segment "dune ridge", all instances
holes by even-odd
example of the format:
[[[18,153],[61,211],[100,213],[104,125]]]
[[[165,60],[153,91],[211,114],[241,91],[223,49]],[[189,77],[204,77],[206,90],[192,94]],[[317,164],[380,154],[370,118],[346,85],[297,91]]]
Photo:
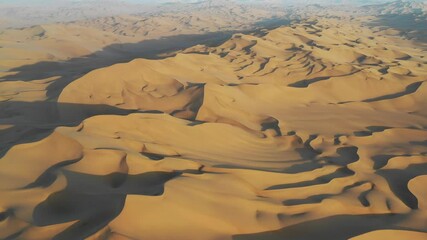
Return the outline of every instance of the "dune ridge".
[[[51,84],[62,79],[59,71],[52,76],[38,75],[29,81],[19,80],[19,74],[8,81],[0,81],[2,102],[6,106],[0,114],[1,143],[8,146],[0,158],[0,239],[38,240],[43,239],[85,239],[102,240],[149,239],[237,239],[424,239],[427,231],[427,213],[425,184],[427,175],[427,92],[426,45],[399,33],[396,29],[375,27],[368,24],[370,18],[358,12],[349,16],[344,11],[325,18],[332,10],[320,10],[322,6],[310,6],[306,13],[317,12],[314,16],[301,18],[287,26],[233,34],[228,39],[217,44],[196,44],[152,58],[140,58],[107,66],[88,72],[76,72],[62,88],[58,84],[52,91],[59,97],[48,102],[46,92]],[[110,17],[70,24],[32,27],[24,30],[10,30],[42,41],[51,41],[52,29],[73,28],[78,32],[86,28],[109,26],[116,20],[123,22],[136,20],[129,16],[122,19]],[[197,25],[177,11],[182,24]],[[119,33],[112,31],[114,36],[132,34],[132,29]],[[173,22],[167,13],[157,21]],[[379,9],[396,7],[384,4]],[[100,46],[95,42],[91,53]],[[57,63],[61,66],[72,63]]]

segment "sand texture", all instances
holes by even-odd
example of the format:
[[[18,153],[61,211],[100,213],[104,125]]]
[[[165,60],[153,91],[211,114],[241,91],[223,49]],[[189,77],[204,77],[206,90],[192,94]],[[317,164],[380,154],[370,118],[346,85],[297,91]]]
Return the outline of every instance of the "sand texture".
[[[39,240],[49,239],[132,240],[186,240],[190,239],[227,240],[378,240],[427,239],[427,45],[414,33],[391,27],[371,25],[376,13],[387,14],[394,9],[394,14],[406,14],[419,5],[383,5],[359,8],[355,10],[323,9],[314,5],[285,16],[287,20],[300,16],[287,25],[271,28],[256,28],[244,18],[252,14],[262,20],[269,11],[236,4],[231,18],[204,12],[222,5],[195,11],[193,16],[183,16],[182,10],[154,15],[139,23],[141,16],[104,17],[72,23],[64,23],[5,30],[0,35],[0,64],[4,71],[0,75],[0,239]],[[213,33],[228,28],[227,33],[212,43]],[[214,25],[212,18],[231,22]],[[143,38],[150,39],[148,45],[136,44]],[[174,31],[192,36],[176,38]],[[135,22],[147,29],[143,34]],[[113,26],[120,30],[101,30]],[[18,34],[23,41],[15,43]]]

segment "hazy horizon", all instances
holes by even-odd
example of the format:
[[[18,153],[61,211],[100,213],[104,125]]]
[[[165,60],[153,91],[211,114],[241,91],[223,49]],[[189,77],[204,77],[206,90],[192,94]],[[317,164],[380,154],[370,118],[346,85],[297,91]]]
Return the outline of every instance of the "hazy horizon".
[[[204,2],[208,0],[160,0],[154,2],[150,0],[12,0],[0,0],[0,4],[15,5],[19,5],[23,4],[28,5],[36,4],[34,5],[43,4],[56,4],[79,3],[85,3],[108,2],[124,2],[140,4],[151,4],[174,3],[191,3]],[[396,0],[309,0],[305,1],[293,0],[236,0],[233,2],[248,3],[262,3],[267,2],[280,3],[294,5],[323,4],[327,5],[332,4],[354,4],[361,5],[374,4],[378,4],[396,1]],[[398,0],[397,1],[412,2],[425,2],[425,0]]]

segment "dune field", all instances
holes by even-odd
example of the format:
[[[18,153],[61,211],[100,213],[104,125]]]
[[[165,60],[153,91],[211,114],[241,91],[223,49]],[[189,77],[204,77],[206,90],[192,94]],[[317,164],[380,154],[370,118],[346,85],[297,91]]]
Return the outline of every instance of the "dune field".
[[[370,6],[331,6],[317,5],[285,7],[277,1],[264,1],[262,5],[222,1],[207,1],[199,3],[171,3],[154,7],[150,13],[130,13],[21,27],[7,27],[0,32],[0,239],[39,240],[51,239],[131,240],[336,240],[418,240],[427,239],[427,27],[427,3],[402,1]]]

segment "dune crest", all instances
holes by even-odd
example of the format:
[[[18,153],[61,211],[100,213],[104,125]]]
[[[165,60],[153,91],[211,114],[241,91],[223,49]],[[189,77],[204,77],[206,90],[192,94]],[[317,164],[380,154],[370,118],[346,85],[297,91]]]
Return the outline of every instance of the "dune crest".
[[[159,14],[143,20],[138,16],[107,17],[66,24],[53,24],[3,31],[1,42],[7,42],[7,47],[0,50],[10,61],[1,61],[1,67],[19,66],[38,59],[19,59],[26,53],[10,49],[17,34],[28,43],[33,41],[49,50],[35,54],[39,59],[64,59],[91,53],[106,61],[93,71],[91,67],[77,69],[94,58],[36,64],[23,68],[51,69],[31,76],[32,71],[1,73],[0,90],[0,127],[2,150],[0,157],[0,239],[38,240],[43,239],[91,239],[95,240],[156,239],[244,239],[425,239],[427,228],[426,182],[427,178],[427,68],[425,44],[402,36],[400,31],[392,28],[380,29],[369,25],[370,17],[354,11],[354,17],[345,17],[346,12],[328,15],[332,11],[312,4],[307,11],[317,13],[310,17],[303,15],[288,26],[239,33],[230,31],[228,39],[212,44],[193,41],[148,58],[138,58],[111,65],[108,57],[117,51],[130,52],[138,48],[115,45],[102,52],[93,53],[118,39],[133,42],[141,36],[140,25],[152,30],[144,36],[171,36],[171,32],[192,33],[197,29],[205,33],[225,25],[231,28],[252,14],[263,16],[267,11],[234,5],[230,11],[241,17],[225,13],[223,0],[213,5],[210,1],[192,5],[199,10],[191,18],[180,11]],[[74,37],[60,44],[50,44],[62,40],[52,37],[87,31],[97,36]],[[215,18],[227,22],[204,28],[213,19],[203,14],[217,8],[222,11]],[[392,4],[378,6],[384,14],[397,6]],[[104,26],[117,26],[114,31],[100,34]],[[164,40],[158,38],[143,48],[148,51],[151,47]],[[78,42],[90,39],[82,49]],[[402,3],[407,13],[413,6]],[[61,45],[70,51],[54,50]],[[71,66],[64,75],[59,69]],[[374,11],[375,7],[366,7],[366,11]],[[51,71],[52,63],[59,71]]]

